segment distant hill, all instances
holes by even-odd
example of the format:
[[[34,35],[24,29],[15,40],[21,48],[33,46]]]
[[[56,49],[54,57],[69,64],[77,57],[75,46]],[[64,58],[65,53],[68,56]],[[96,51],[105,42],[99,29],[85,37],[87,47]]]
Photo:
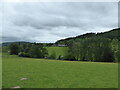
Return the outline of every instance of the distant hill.
[[[7,46],[13,43],[17,44],[21,44],[19,45],[24,44],[35,44],[37,42],[28,42],[22,41],[18,41],[16,42],[5,42],[1,44],[0,45],[1,46]],[[43,44],[45,46],[51,46],[55,43],[37,43],[39,44]]]
[[[19,41],[21,42],[17,41],[19,42],[6,42],[2,43],[2,46],[7,46],[13,43],[20,44],[26,44],[31,42]]]
[[[74,37],[70,37],[65,39],[58,40],[58,41],[54,43],[56,44],[69,44],[67,43],[74,40],[75,42],[75,40],[87,38],[94,37],[98,36],[107,38],[111,39],[115,39],[115,38],[119,40],[120,42],[120,28],[117,28],[106,32],[96,33],[88,33]]]

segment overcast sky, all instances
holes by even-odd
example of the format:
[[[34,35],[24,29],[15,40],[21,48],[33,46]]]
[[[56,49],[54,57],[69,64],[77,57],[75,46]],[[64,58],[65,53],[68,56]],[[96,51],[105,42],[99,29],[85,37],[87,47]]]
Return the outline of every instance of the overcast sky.
[[[0,15],[4,14],[3,15],[3,21],[4,22],[0,23],[0,26],[3,26],[3,31],[2,36],[3,42],[16,41],[21,41],[40,42],[54,42],[60,39],[71,37],[83,34],[89,32],[102,32],[110,30],[118,27],[118,3],[116,2],[106,2],[101,3],[97,2],[84,2],[86,3],[80,2],[58,2],[54,3],[50,2],[39,2],[31,3],[28,2],[24,3],[4,3],[4,5],[3,9],[0,9]]]

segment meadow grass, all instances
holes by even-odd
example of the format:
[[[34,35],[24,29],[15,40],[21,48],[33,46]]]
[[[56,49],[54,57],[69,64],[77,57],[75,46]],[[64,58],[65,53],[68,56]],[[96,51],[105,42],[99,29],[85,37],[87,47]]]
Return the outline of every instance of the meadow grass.
[[[56,60],[61,54],[61,56],[65,56],[68,52],[68,47],[46,47],[48,51],[48,54],[49,56],[54,53],[56,54]]]
[[[57,60],[41,59],[27,58],[19,57],[15,55],[9,55],[4,53],[2,57],[3,59],[3,69],[2,67],[3,73],[3,83],[2,87],[4,88],[8,88],[16,86],[20,86],[22,88],[117,88],[118,86],[118,64],[116,63],[104,63],[90,62],[72,61],[63,61]],[[27,80],[19,80],[22,78],[27,78]]]

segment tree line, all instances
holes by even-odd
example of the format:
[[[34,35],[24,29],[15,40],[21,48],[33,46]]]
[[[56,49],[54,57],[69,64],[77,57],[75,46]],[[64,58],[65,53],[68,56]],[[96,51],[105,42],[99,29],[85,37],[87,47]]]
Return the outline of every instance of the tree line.
[[[120,60],[120,51],[119,47],[120,43],[118,40],[119,39],[112,39],[112,40],[108,38],[100,37],[90,37],[92,38],[79,39],[75,41],[71,41],[71,44],[69,41],[69,50],[68,54],[65,59],[68,60],[84,61],[88,61],[101,62],[118,62],[118,59],[120,62],[119,58]]]
[[[37,43],[31,44],[32,43],[22,44],[21,45],[14,43],[12,43],[9,47],[9,51],[10,49],[9,53],[12,55],[13,54],[23,57],[39,58],[44,58],[48,55],[48,51],[47,50],[43,45],[43,44],[38,43],[37,45]]]

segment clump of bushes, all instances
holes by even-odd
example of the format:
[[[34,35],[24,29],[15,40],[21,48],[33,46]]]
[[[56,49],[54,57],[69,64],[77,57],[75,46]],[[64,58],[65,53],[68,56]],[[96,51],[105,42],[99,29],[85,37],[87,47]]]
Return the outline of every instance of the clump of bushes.
[[[22,57],[26,57],[39,58],[43,58],[47,56],[48,54],[48,52],[46,48],[44,48],[42,44],[24,44],[20,45],[16,44],[11,44],[9,48],[10,48],[10,54],[14,54]]]
[[[18,56],[23,57],[30,57],[29,53],[21,52],[20,53],[19,51]]]
[[[63,58],[64,60],[75,61],[76,61],[75,57],[71,54],[73,53],[68,52]]]

